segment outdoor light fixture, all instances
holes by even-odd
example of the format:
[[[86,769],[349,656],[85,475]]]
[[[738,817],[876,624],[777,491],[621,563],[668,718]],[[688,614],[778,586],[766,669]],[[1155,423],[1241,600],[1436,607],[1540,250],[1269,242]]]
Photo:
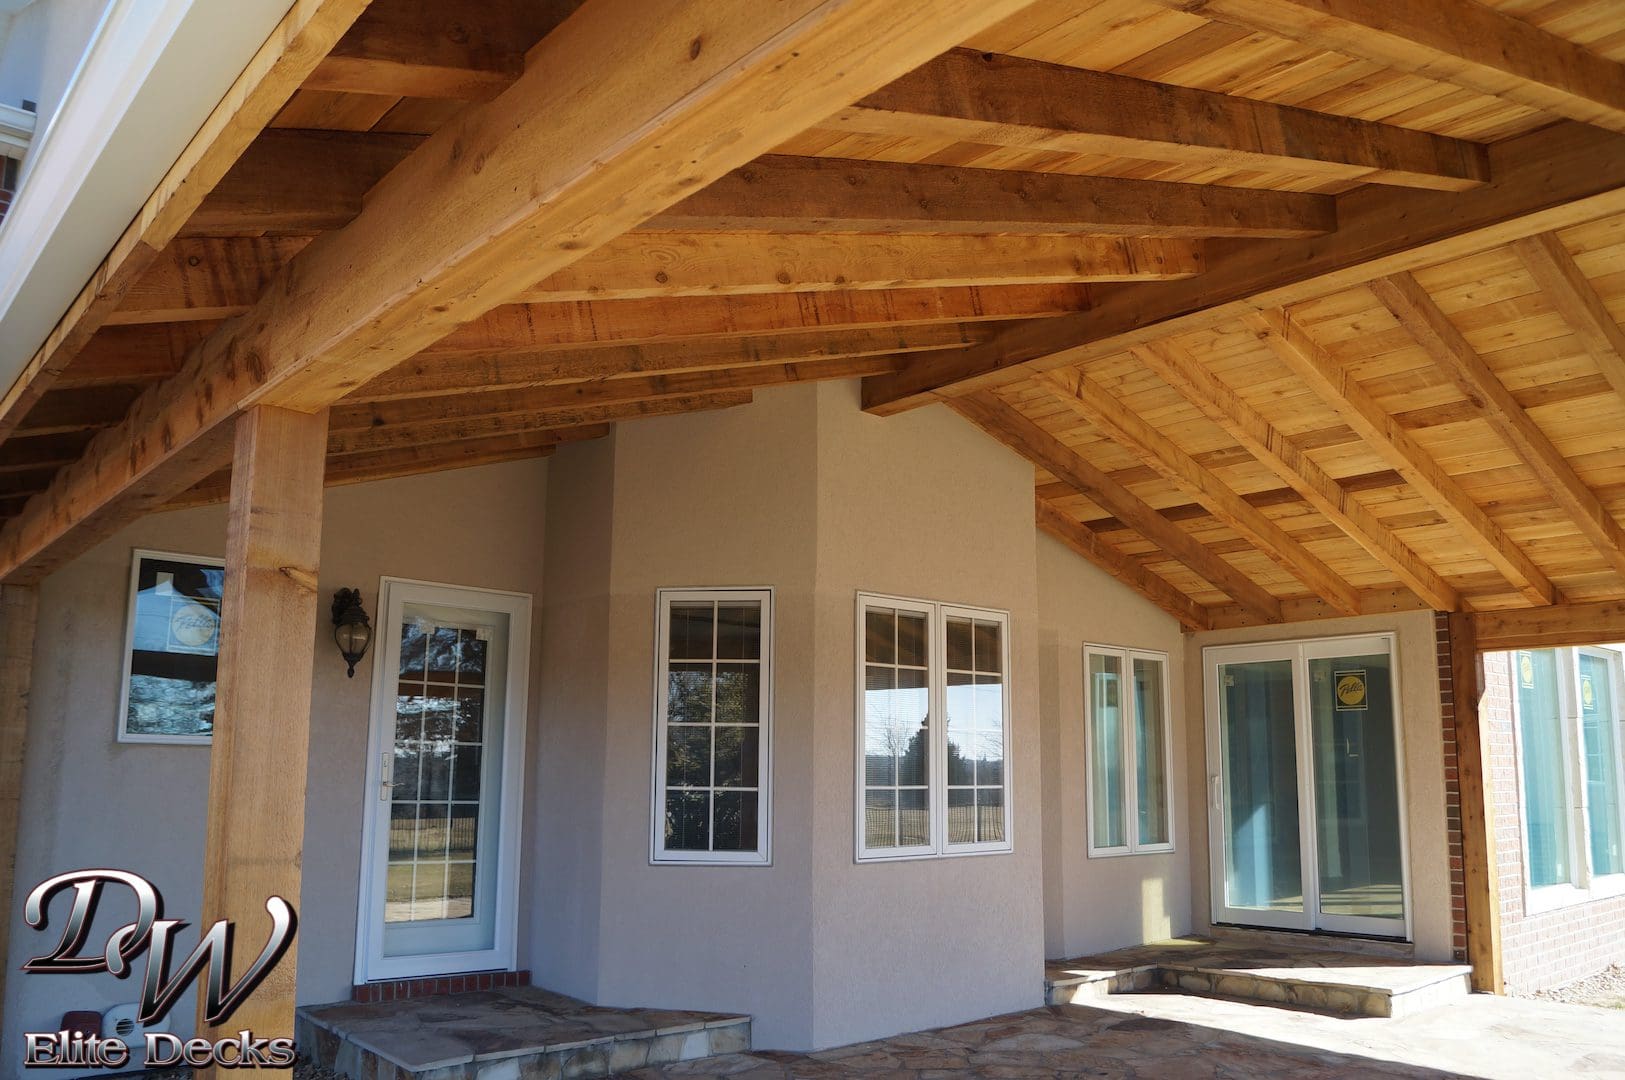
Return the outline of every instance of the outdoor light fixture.
[[[335,593],[332,607],[333,637],[347,665],[347,676],[353,678],[356,665],[363,658],[371,643],[372,631],[369,618],[363,607],[361,593],[357,589],[342,588]]]

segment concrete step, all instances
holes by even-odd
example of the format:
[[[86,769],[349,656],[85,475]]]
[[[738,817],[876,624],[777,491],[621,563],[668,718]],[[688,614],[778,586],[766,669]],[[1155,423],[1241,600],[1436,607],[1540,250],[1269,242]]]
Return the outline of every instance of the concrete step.
[[[1401,1018],[1469,995],[1470,967],[1297,947],[1263,946],[1200,938],[1186,938],[1046,964],[1045,993],[1049,1004],[1083,1003],[1105,994],[1164,989],[1353,1015]]]
[[[599,1007],[533,987],[512,988],[363,1004],[349,1002],[299,1008],[296,1019],[296,1047],[318,1064],[352,1080],[527,1080],[544,1077],[562,1080],[607,1076],[627,1070],[750,1050],[750,1020],[747,1016],[651,1009],[619,1009]]]

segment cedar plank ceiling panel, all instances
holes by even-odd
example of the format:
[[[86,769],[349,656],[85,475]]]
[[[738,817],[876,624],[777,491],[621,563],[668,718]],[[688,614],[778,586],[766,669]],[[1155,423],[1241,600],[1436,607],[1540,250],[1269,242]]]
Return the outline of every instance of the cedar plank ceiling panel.
[[[647,414],[726,407],[778,383],[896,371],[1116,297],[1176,288],[1200,309],[1210,252],[1268,251],[1246,223],[1288,221],[1298,233],[1337,228],[1335,198],[1432,187],[1445,208],[1483,181],[1483,149],[1566,121],[1525,92],[1488,93],[1471,78],[1421,76],[1403,55],[1335,51],[1309,33],[1269,32],[1236,15],[1246,5],[1155,0],[1039,0],[889,87],[821,121],[651,225],[633,231],[354,392],[329,448],[332,483],[535,455]],[[1570,510],[1585,498],[1625,522],[1625,201],[1594,190],[1554,218],[1534,193],[1497,202],[1495,225],[1410,271],[1419,289],[1505,392],[1468,394],[1421,339],[1360,281],[1331,281],[1257,317],[1199,321],[1053,371],[1050,383],[1007,377],[973,418],[1020,417],[1128,495],[1261,589],[1250,610],[1147,537],[1165,524],[1126,524],[1090,493],[1034,464],[1041,526],[1191,626],[1320,617],[1352,604],[1369,611],[1450,604],[1483,612],[1625,600],[1625,579],[1600,527],[1582,530]],[[426,137],[516,79],[532,46],[581,0],[423,6],[403,0],[374,0],[166,246],[93,325],[0,450],[4,516],[122,412],[136,392],[171,377],[205,335],[252,305],[286,260],[355,217],[372,187]],[[1493,0],[1487,6],[1541,31],[1535,43],[1579,45],[1597,65],[1625,63],[1625,8],[1610,0]],[[1277,452],[1256,454],[1143,350],[1186,358],[1236,402]],[[1056,397],[1055,379],[1119,404],[1189,475],[1176,484],[1167,462]],[[1514,407],[1575,478],[1561,503],[1496,411]],[[1187,217],[1172,234],[1144,213],[1171,183]],[[1295,551],[1300,573],[1257,543],[1262,531]],[[865,184],[884,196],[912,184],[913,208],[856,193]],[[1308,565],[1325,568],[1331,604],[1304,585]],[[176,501],[180,505],[218,498],[221,474]],[[1130,133],[1114,125],[1116,108],[1155,119]],[[1291,346],[1321,358],[1323,378],[1308,379]],[[1095,185],[1044,181],[1045,175],[1111,180]],[[1612,138],[1599,128],[1569,142]]]

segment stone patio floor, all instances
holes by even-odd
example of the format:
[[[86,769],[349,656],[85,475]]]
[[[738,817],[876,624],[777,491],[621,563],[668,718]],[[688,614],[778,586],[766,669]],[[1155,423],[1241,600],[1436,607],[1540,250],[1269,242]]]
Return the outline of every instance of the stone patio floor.
[[[1443,1078],[1463,1076],[1512,1080],[1625,1077],[1625,1014],[1591,1007],[1479,995],[1403,1019],[1351,1018],[1165,992],[1117,995],[1094,1004],[1057,1006],[806,1055],[756,1051],[631,1072],[635,1080],[724,1075],[743,1080],[868,1077],[925,1080],[967,1077],[1049,1080],[1084,1076],[1168,1080],[1327,1080],[1351,1077]]]

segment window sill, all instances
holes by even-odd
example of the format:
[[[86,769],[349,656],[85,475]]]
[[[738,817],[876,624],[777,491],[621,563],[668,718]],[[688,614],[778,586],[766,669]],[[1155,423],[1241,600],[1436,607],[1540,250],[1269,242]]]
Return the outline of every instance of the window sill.
[[[934,860],[948,860],[984,856],[992,856],[1013,854],[1013,846],[1005,845],[998,847],[975,848],[968,850],[957,850],[941,852],[931,851],[892,855],[867,853],[857,855],[854,861],[859,865]]]
[[[1088,851],[1088,858],[1116,858],[1138,856],[1165,855],[1177,854],[1176,849],[1172,844],[1132,848],[1120,848],[1092,849]]]

